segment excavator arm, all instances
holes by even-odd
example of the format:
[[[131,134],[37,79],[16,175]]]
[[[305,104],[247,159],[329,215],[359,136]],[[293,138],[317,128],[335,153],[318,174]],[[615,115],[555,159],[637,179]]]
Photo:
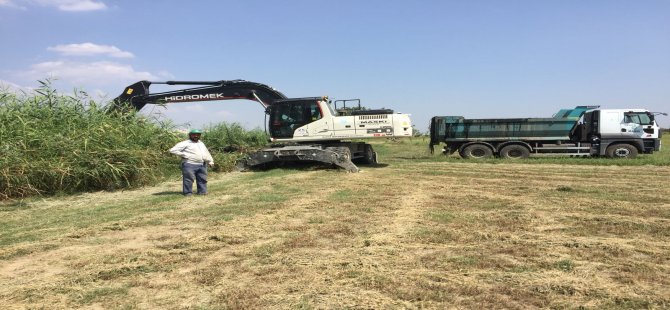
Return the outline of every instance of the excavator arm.
[[[287,99],[285,95],[273,88],[267,85],[243,80],[223,80],[221,81],[174,81],[160,82],[140,81],[125,88],[124,92],[112,101],[109,111],[121,111],[125,109],[132,108],[139,111],[147,104],[164,104],[182,102],[241,99],[245,99],[257,101],[265,108],[273,104],[276,100]],[[150,94],[149,87],[153,84],[180,85],[198,85],[199,87]]]

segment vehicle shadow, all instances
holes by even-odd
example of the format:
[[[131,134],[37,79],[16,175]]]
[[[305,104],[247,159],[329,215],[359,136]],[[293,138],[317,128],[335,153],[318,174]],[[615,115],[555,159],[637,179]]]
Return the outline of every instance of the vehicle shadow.
[[[434,157],[432,156],[397,156],[399,157],[394,157],[394,158],[406,160],[426,160],[431,159]],[[445,156],[443,157],[447,157],[449,156]]]
[[[256,167],[248,168],[245,169],[244,172],[265,171],[277,168],[300,171],[330,170],[342,170],[334,165],[331,165],[319,163],[309,162],[280,162],[278,163],[269,163],[264,165],[260,165]],[[389,166],[388,164],[379,163],[373,164],[368,164],[354,163],[357,167],[362,168],[383,168]]]

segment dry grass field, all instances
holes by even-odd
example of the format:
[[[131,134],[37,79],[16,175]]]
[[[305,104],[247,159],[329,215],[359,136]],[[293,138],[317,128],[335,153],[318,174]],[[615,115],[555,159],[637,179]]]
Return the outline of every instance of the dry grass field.
[[[180,180],[131,191],[89,193],[73,196],[28,199],[0,202],[0,304],[2,309],[48,309],[71,308],[110,309],[379,309],[510,308],[658,309],[670,307],[670,165],[631,165],[590,159],[471,162],[428,155],[425,141],[405,141],[377,146],[384,164],[363,168],[360,174],[347,174],[337,170],[306,168],[210,175],[210,196],[185,198],[179,194]]]

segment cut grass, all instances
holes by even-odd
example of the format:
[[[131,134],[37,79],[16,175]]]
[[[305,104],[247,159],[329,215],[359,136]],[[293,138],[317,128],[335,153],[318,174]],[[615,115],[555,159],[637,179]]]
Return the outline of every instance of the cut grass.
[[[185,198],[178,194],[179,180],[153,187],[114,193],[104,192],[62,197],[34,198],[1,203],[0,227],[0,297],[16,308],[65,308],[88,307],[117,308],[195,308],[205,309],[240,308],[300,309],[343,308],[604,308],[627,309],[669,307],[670,258],[670,212],[667,207],[670,188],[661,185],[670,178],[670,166],[637,166],[632,180],[629,167],[606,165],[566,165],[497,161],[486,163],[440,158],[403,159],[415,144],[408,142],[375,146],[375,150],[385,149],[384,166],[363,167],[362,173],[349,174],[331,170],[276,169],[251,173],[211,174],[209,196]]]

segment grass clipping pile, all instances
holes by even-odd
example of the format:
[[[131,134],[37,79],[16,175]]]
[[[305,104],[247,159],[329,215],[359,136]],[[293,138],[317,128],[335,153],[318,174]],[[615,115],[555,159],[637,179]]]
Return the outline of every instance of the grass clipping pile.
[[[230,309],[447,308],[592,308],[615,309],[664,308],[670,307],[670,187],[641,186],[633,184],[664,184],[670,177],[669,166],[608,166],[535,164],[501,161],[496,164],[437,160],[429,155],[408,162],[406,154],[420,145],[398,143],[376,146],[387,166],[364,167],[360,174],[345,174],[332,170],[282,170],[212,175],[209,196],[186,199],[179,195],[179,182],[122,193],[98,193],[69,197],[19,201],[1,205],[0,266],[0,300],[11,307],[22,308]]]

